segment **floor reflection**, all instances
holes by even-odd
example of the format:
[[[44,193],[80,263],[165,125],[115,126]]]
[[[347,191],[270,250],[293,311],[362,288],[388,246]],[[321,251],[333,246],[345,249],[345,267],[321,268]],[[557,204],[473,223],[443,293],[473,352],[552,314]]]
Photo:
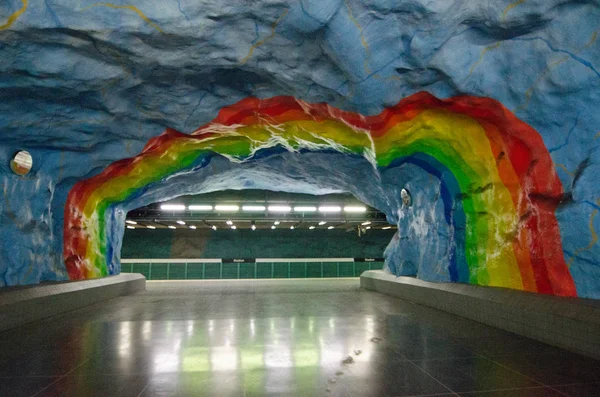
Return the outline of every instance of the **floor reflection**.
[[[356,280],[332,280],[290,280],[262,282],[193,282],[149,283],[145,293],[113,300],[3,334],[0,340],[0,396],[357,396],[473,396],[494,390],[504,396],[600,395],[600,363],[463,319],[381,295],[359,290]]]

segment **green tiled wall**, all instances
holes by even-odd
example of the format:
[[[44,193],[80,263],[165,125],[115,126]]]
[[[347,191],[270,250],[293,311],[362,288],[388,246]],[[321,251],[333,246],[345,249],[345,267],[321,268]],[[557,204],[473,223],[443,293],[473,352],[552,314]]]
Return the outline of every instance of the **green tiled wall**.
[[[172,258],[294,258],[377,257],[381,256],[394,234],[396,230],[371,230],[359,237],[356,233],[349,233],[342,229],[325,230],[291,229],[279,228],[275,230],[267,229],[250,230],[241,228],[234,231],[222,228],[216,231],[208,229],[176,229],[178,230],[162,229],[151,230],[138,228],[133,230],[125,229],[121,253],[121,258],[161,258],[166,261]]]
[[[260,278],[264,279],[277,278],[317,278],[358,277],[364,271],[369,270],[380,269],[384,266],[382,262],[308,262],[269,262],[247,263],[126,263],[122,264],[122,273],[141,273],[149,280],[222,279],[243,279]]]

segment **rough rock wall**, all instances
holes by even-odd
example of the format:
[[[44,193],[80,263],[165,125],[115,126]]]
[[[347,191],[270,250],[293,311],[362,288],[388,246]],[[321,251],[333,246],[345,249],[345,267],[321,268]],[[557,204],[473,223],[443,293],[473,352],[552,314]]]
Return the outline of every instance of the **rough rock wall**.
[[[9,285],[67,278],[63,257],[63,212],[68,193],[77,181],[94,176],[114,161],[138,154],[146,142],[170,127],[188,134],[215,117],[219,109],[249,96],[268,97],[287,94],[311,103],[320,102],[363,114],[374,114],[423,89],[441,98],[464,94],[495,99],[540,133],[565,192],[554,210],[559,223],[562,251],[579,296],[600,297],[600,248],[595,231],[599,225],[598,148],[600,83],[598,31],[599,1],[365,1],[235,2],[202,4],[192,0],[101,3],[90,1],[49,0],[41,1],[9,0],[0,4],[0,164],[4,198],[0,204],[0,284]],[[19,148],[32,152],[34,169],[27,177],[16,177],[8,168],[9,157]],[[411,247],[445,244],[439,234],[423,233],[420,228]],[[436,225],[433,217],[420,216],[418,221]],[[433,190],[424,189],[423,197],[436,197]],[[416,258],[424,252],[405,252],[405,256]]]

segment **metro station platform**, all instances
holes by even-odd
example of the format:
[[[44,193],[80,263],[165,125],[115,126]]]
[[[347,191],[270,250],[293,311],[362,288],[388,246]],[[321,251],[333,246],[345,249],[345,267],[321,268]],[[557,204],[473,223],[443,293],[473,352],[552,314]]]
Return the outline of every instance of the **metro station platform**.
[[[120,297],[0,333],[0,396],[395,396],[484,396],[488,397],[547,396],[566,396],[579,397],[600,395],[600,362],[450,314],[384,295],[360,289],[357,278],[327,279],[180,281],[149,281],[145,292]]]

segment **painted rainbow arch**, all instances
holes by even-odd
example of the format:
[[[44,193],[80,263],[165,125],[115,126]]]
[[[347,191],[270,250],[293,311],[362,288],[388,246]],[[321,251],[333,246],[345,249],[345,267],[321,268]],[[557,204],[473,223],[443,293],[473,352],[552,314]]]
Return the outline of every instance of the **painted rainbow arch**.
[[[442,100],[422,91],[375,116],[366,116],[337,109],[324,104],[310,104],[291,97],[276,97],[268,99],[247,98],[221,110],[213,121],[189,135],[170,130],[151,140],[138,156],[113,163],[97,176],[78,182],[69,193],[65,210],[63,256],[69,276],[73,280],[109,275],[113,252],[106,235],[106,216],[111,207],[139,194],[146,187],[176,173],[208,164],[214,155],[223,155],[234,161],[251,161],[258,151],[278,146],[293,150],[334,150],[344,153],[364,156],[381,170],[407,162],[417,165],[441,179],[446,221],[454,232],[447,265],[452,281],[491,286],[498,286],[564,296],[577,296],[576,288],[563,256],[560,233],[555,211],[563,192],[550,156],[539,134],[496,101],[488,98],[464,96]]]

